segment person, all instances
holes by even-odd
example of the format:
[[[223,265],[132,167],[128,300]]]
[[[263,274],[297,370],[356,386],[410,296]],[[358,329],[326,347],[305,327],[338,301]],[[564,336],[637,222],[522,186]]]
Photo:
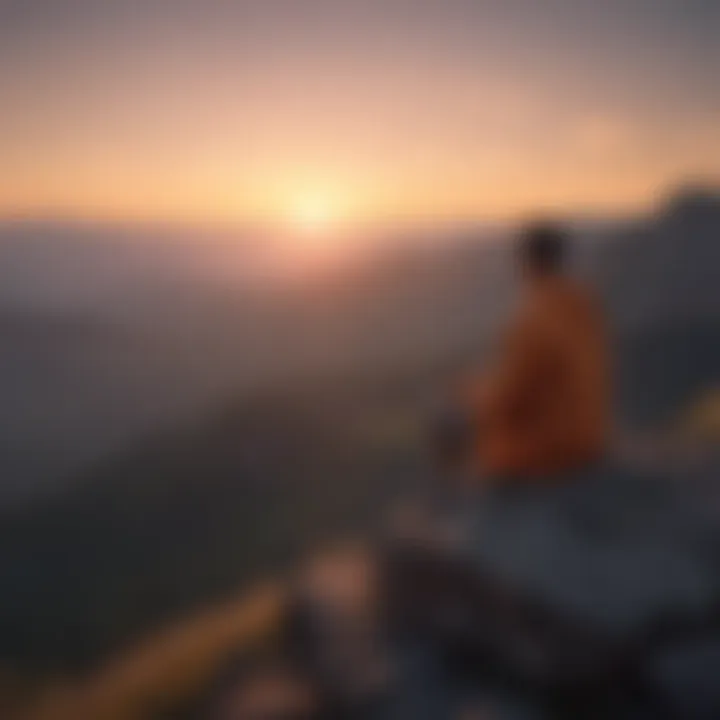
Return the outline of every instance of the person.
[[[569,240],[564,230],[552,224],[542,223],[529,226],[521,234],[517,255],[523,288],[519,310],[512,320],[495,359],[479,382],[472,382],[466,398],[474,419],[471,461],[474,477],[529,481],[562,477],[563,473],[592,464],[604,455],[609,436],[610,377],[608,341],[603,314],[591,291],[567,274],[566,265]]]

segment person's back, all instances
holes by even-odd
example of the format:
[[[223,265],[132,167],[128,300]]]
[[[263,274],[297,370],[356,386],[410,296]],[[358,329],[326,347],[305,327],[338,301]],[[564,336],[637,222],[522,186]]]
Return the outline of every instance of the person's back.
[[[532,230],[523,248],[526,288],[524,303],[508,334],[496,367],[488,379],[481,404],[478,443],[478,459],[483,473],[504,476],[544,476],[589,464],[603,454],[607,440],[609,419],[609,379],[607,342],[602,315],[590,292],[560,272],[562,254],[561,237],[556,231],[543,228]]]

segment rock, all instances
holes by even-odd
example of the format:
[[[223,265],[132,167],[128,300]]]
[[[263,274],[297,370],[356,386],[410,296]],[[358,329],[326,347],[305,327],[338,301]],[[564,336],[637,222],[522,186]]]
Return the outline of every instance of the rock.
[[[379,612],[379,597],[375,563],[372,557],[362,549],[353,548],[325,556],[313,561],[302,572],[296,590],[290,631],[293,654],[327,696],[332,696],[332,702],[350,706],[362,705],[384,694],[391,685],[393,678],[393,664],[382,630]]]
[[[439,529],[390,538],[386,547],[385,570],[389,610],[394,623],[434,641],[445,652],[475,655],[519,688],[536,688],[550,704],[560,696],[592,706],[593,698],[615,696],[619,705],[642,693],[641,665],[661,641],[668,622],[682,635],[682,628],[714,613],[720,597],[720,567],[717,562],[718,525],[702,504],[702,494],[665,476],[636,474],[605,468],[562,484],[496,489],[472,504],[465,502],[449,512],[430,512],[427,521]]]
[[[675,711],[678,717],[682,717],[688,720],[713,720],[720,717],[720,686],[717,681],[720,676],[720,635],[716,634],[712,636],[683,642],[661,653],[652,661],[650,674],[653,683],[662,697]]]
[[[457,720],[539,720],[542,716],[540,712],[529,704],[512,699],[488,693],[487,696],[481,696],[466,703],[456,713]]]
[[[285,720],[312,720],[318,716],[319,707],[317,698],[312,688],[298,676],[286,668],[260,668],[237,683],[236,687],[226,694],[213,716],[213,720],[259,720],[267,718],[281,718]]]

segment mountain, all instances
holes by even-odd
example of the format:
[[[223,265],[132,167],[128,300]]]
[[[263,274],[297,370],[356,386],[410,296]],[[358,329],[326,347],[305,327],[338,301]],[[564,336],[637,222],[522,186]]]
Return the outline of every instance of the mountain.
[[[675,414],[706,388],[720,385],[720,189],[688,187],[670,195],[653,216],[635,221],[627,227],[603,237],[595,246],[593,274],[603,293],[617,345],[619,402],[625,421],[632,424],[653,425],[670,422]]]
[[[98,464],[67,489],[1,513],[0,524],[0,634],[3,638],[0,663],[37,671],[85,667],[146,631],[221,598],[297,561],[303,554],[329,539],[378,522],[384,506],[422,473],[411,439],[397,438],[407,417],[418,417],[411,385],[424,386],[423,377],[379,380],[371,377],[277,390],[150,440],[125,455]]]
[[[720,283],[717,278],[720,265],[720,190],[690,187],[671,195],[653,216],[636,222],[630,227],[604,238],[597,246],[596,272],[614,319],[621,328],[630,330],[700,321],[717,322],[720,317]]]
[[[217,324],[183,340],[189,367],[221,368],[228,379],[235,363],[251,358],[236,372],[256,387],[254,393],[225,392],[224,408],[179,415],[132,448],[101,459],[49,493],[3,513],[0,522],[0,622],[4,659],[11,665],[58,670],[86,665],[156,626],[231,593],[273,570],[291,566],[300,555],[338,533],[369,528],[402,489],[426,479],[428,465],[418,428],[459,369],[481,362],[483,351],[514,296],[508,244],[482,245],[472,240],[385,255],[340,277],[292,290],[234,334],[232,304],[223,305]],[[653,426],[667,422],[699,393],[719,382],[718,285],[713,281],[720,214],[715,195],[695,191],[680,193],[653,216],[607,230],[583,247],[606,302],[616,340],[621,420]],[[157,384],[166,381],[168,355],[160,355]],[[137,394],[116,400],[132,406]],[[156,392],[147,384],[147,398]]]
[[[18,221],[0,223],[0,394],[5,398],[0,414],[0,505],[59,491],[98,459],[117,453],[166,428],[211,411],[232,396],[238,402],[259,388],[306,381],[331,373],[365,373],[369,368],[404,367],[457,354],[478,343],[501,306],[510,284],[495,272],[497,249],[449,237],[447,247],[401,248],[388,239],[388,249],[336,272],[283,283],[262,272],[261,254],[243,233],[207,233],[158,228],[96,226],[92,224]]]

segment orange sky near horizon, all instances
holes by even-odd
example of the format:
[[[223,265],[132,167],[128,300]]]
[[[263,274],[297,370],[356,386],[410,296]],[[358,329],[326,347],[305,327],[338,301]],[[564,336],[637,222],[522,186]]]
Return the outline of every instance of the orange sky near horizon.
[[[206,222],[321,223],[351,224],[392,221],[498,220],[538,211],[625,212],[644,207],[674,184],[687,179],[720,177],[720,94],[715,77],[720,58],[712,30],[720,28],[720,14],[708,9],[696,18],[673,1],[659,8],[648,0],[599,4],[551,0],[541,15],[528,0],[502,3],[416,0],[410,15],[407,3],[307,0],[301,9],[286,0],[230,3],[157,0],[148,4],[105,2],[36,1],[0,19],[0,90],[5,101],[0,123],[0,215],[15,215]]]

